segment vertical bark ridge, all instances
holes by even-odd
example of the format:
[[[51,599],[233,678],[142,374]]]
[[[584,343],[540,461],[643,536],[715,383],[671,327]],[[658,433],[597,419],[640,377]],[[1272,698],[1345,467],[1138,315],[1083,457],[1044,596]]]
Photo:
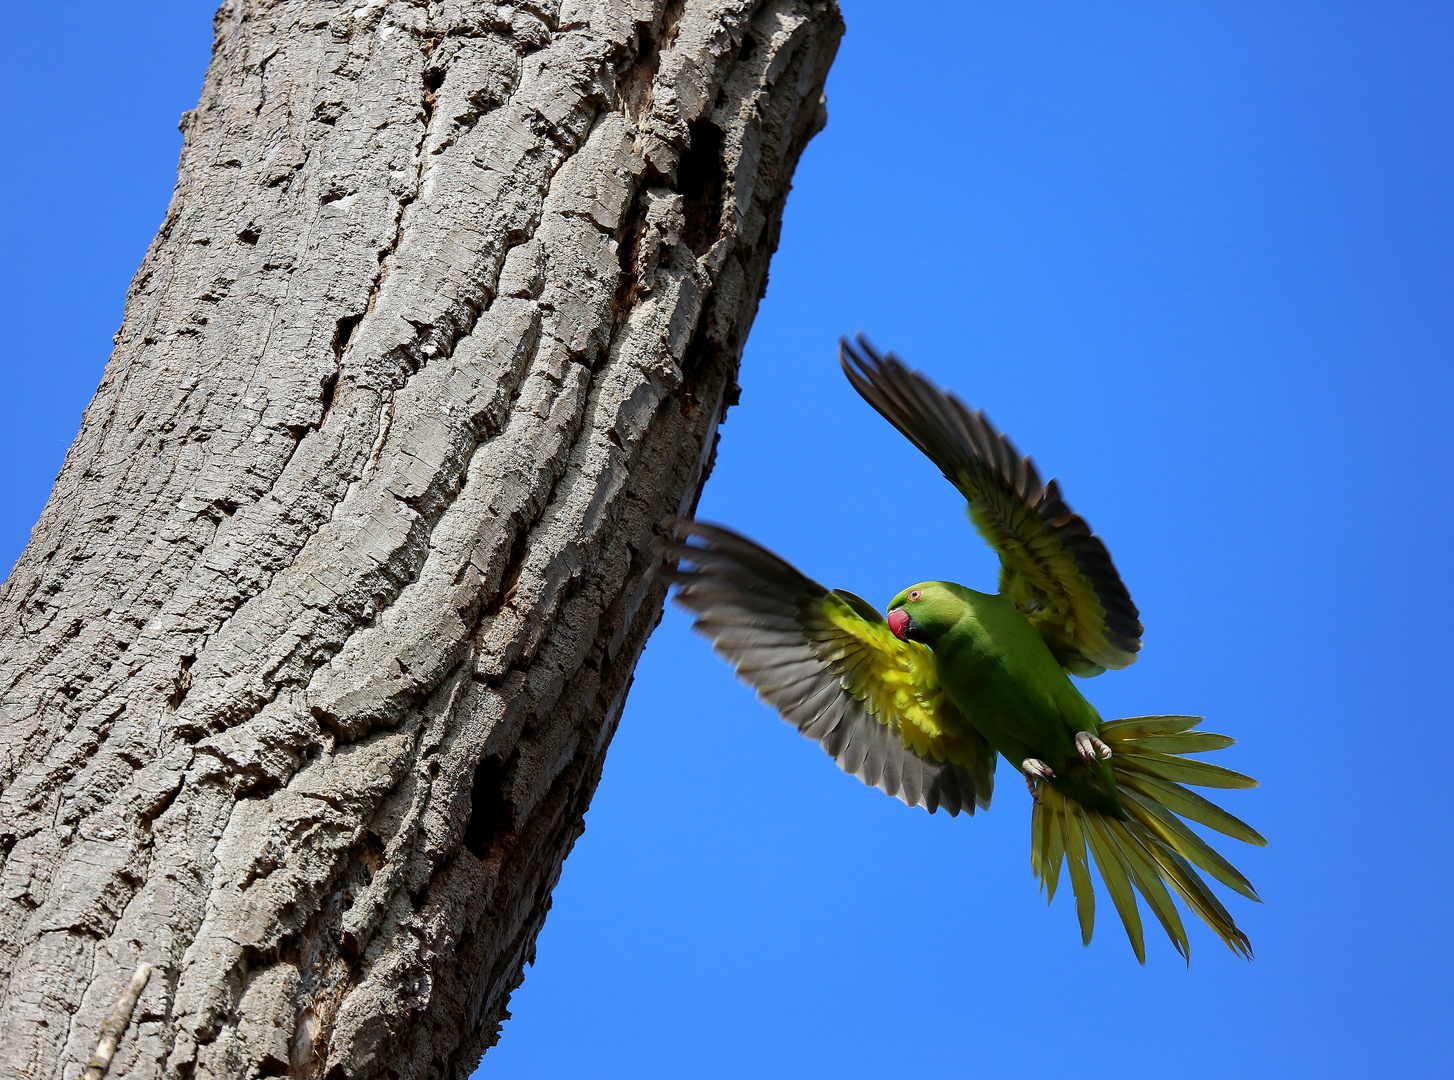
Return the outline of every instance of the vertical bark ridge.
[[[821,87],[842,29],[833,0],[566,0],[551,4],[386,0],[344,10],[322,0],[230,0],[217,12],[215,49],[198,108],[186,115],[176,194],[132,285],[116,349],[39,523],[0,596],[0,1061],[16,1077],[76,1075],[123,983],[141,960],[155,966],[112,1070],[135,1076],[466,1076],[495,1037],[596,783],[641,648],[660,615],[663,590],[648,575],[654,523],[695,506],[766,274],[796,158],[824,120]]]

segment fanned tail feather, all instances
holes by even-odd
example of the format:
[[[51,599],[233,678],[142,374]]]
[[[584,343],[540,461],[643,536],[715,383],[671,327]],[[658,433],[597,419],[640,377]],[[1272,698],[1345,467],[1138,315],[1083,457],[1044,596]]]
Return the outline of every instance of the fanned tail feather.
[[[1131,717],[1101,725],[1100,736],[1114,751],[1110,762],[1127,816],[1125,821],[1085,806],[1045,783],[1032,816],[1032,865],[1050,901],[1054,898],[1063,862],[1067,863],[1084,943],[1090,943],[1094,920],[1094,895],[1088,867],[1093,860],[1125,928],[1138,961],[1145,963],[1144,936],[1135,894],[1139,893],[1182,957],[1189,957],[1189,942],[1172,894],[1176,895],[1236,953],[1251,960],[1250,942],[1211,890],[1198,869],[1252,900],[1260,900],[1249,881],[1180,819],[1184,818],[1242,841],[1264,847],[1267,841],[1251,827],[1182,785],[1186,783],[1207,787],[1250,788],[1257,782],[1239,773],[1182,756],[1231,746],[1232,738],[1193,730],[1202,720],[1194,716]]]

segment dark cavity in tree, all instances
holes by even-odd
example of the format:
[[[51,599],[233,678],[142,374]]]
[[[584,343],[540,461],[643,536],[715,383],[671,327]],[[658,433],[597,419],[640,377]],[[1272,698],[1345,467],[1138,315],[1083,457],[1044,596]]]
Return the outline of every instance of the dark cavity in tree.
[[[724,183],[724,171],[721,155],[723,133],[712,121],[702,119],[689,123],[690,146],[678,167],[678,187],[683,197],[685,222],[683,239],[697,255],[704,254],[716,240],[720,232],[722,194]]]

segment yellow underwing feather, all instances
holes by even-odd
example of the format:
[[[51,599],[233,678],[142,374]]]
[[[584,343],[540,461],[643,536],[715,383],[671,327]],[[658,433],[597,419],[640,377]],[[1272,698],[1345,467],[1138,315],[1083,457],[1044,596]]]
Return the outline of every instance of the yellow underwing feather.
[[[1235,740],[1228,736],[1205,732],[1191,731],[1180,734],[1156,735],[1142,736],[1128,741],[1142,749],[1168,754],[1189,754],[1204,753],[1227,748],[1235,744]]]
[[[1138,821],[1184,857],[1226,885],[1253,900],[1260,900],[1249,881],[1218,853],[1169,811],[1150,800],[1131,792],[1122,792],[1123,802],[1132,817]]]
[[[1143,716],[1123,718],[1103,723],[1101,727],[1103,738],[1108,730],[1120,741],[1155,734],[1175,734],[1185,732],[1200,725],[1202,717],[1175,715],[1164,716]]]
[[[1136,752],[1126,767],[1131,770],[1164,780],[1218,788],[1251,788],[1257,786],[1257,781],[1240,773],[1201,761],[1188,760],[1177,755],[1160,753],[1135,747]]]
[[[1119,915],[1139,962],[1145,963],[1145,949],[1143,931],[1125,860],[1107,833],[1105,820],[1101,814],[1087,808],[1079,808],[1095,862]]]
[[[1066,834],[1066,855],[1083,943],[1087,946],[1092,938],[1095,912],[1095,897],[1089,873],[1085,836],[1076,814],[1067,808],[1062,808],[1061,815]],[[1053,794],[1047,793],[1045,798],[1051,798]]]
[[[1136,886],[1180,954],[1189,959],[1189,943],[1184,926],[1168,891],[1155,867],[1152,859],[1135,832],[1118,819],[1106,819],[1106,825],[1118,847],[1127,860]]]
[[[1118,912],[1137,957],[1144,963],[1144,937],[1135,894],[1144,899],[1179,953],[1189,956],[1189,939],[1172,897],[1177,897],[1239,955],[1251,958],[1250,942],[1198,872],[1198,868],[1249,899],[1259,899],[1249,881],[1179,817],[1178,813],[1249,843],[1265,844],[1260,834],[1199,795],[1156,773],[1187,773],[1209,786],[1251,785],[1249,777],[1146,747],[1162,737],[1184,739],[1201,721],[1194,717],[1139,717],[1102,724],[1100,734],[1113,751],[1109,761],[1126,815],[1123,819],[1080,804],[1051,785],[1042,785],[1032,821],[1032,859],[1036,873],[1052,899],[1062,856],[1069,865],[1084,941],[1090,941],[1094,899],[1085,856],[1089,853]],[[1222,736],[1185,742],[1192,752],[1202,752]],[[1057,845],[1056,828],[1063,828],[1063,842]]]
[[[1031,832],[1031,864],[1038,876],[1042,876],[1042,887],[1053,871],[1050,867],[1048,835],[1052,812],[1048,810],[1042,801],[1037,801],[1032,811]]]
[[[1065,854],[1065,836],[1064,825],[1060,814],[1054,814],[1050,822],[1046,842],[1047,859],[1046,864],[1047,869],[1043,879],[1047,895],[1047,903],[1052,902],[1058,885],[1060,870]]]
[[[1144,795],[1174,813],[1231,837],[1258,846],[1266,846],[1267,841],[1252,827],[1206,799],[1179,784],[1150,777],[1122,774],[1118,784],[1122,791],[1129,790]]]

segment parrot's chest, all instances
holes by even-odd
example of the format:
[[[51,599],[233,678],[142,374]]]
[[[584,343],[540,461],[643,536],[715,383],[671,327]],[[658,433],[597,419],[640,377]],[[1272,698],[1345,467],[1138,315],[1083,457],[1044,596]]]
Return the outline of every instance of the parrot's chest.
[[[1001,753],[1018,766],[1026,756],[1057,761],[1073,751],[1075,718],[1066,715],[1066,690],[1084,702],[1073,686],[1061,687],[1068,679],[1038,634],[1026,624],[1029,635],[997,633],[998,627],[969,626],[947,635],[934,648],[938,677],[963,716]]]

